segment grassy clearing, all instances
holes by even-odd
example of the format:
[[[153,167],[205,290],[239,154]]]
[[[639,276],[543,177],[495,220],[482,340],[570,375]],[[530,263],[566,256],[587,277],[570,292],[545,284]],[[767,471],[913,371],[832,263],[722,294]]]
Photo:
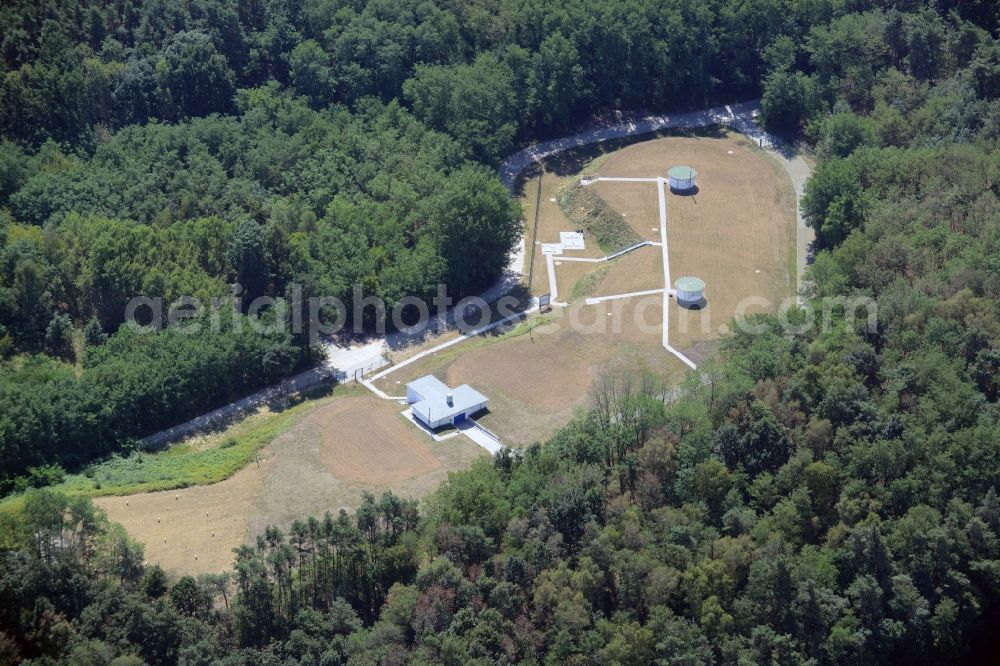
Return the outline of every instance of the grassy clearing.
[[[94,500],[112,521],[122,524],[131,536],[144,545],[146,560],[160,564],[170,576],[232,570],[232,549],[255,540],[270,524],[286,530],[294,520],[357,508],[365,490],[377,496],[389,489],[399,496],[419,499],[436,489],[449,473],[467,468],[487,452],[464,436],[437,443],[401,417],[401,405],[379,399],[363,389],[337,391],[336,397],[319,400],[305,413],[297,414],[293,424],[260,450],[257,459],[222,482],[165,491],[132,494],[122,497],[99,497]]]
[[[590,306],[578,304],[556,309],[542,317],[534,318],[505,337],[469,342],[459,351],[425,357],[375,382],[379,387],[390,392],[416,377],[431,373],[453,386],[467,382],[490,398],[489,414],[479,418],[486,427],[496,432],[504,443],[513,446],[526,446],[536,442],[544,442],[586,405],[593,381],[609,370],[654,368],[661,373],[670,373],[677,380],[687,368],[663,348],[660,334],[654,329],[651,334],[637,328],[639,298]],[[659,321],[660,298],[654,298],[655,306],[645,308],[645,319],[651,322]],[[620,316],[608,317],[613,305],[620,311]]]
[[[488,313],[480,314],[472,311],[466,314],[470,327],[478,327],[481,318],[482,325],[500,320],[508,316],[526,311],[531,305],[531,292],[525,285],[516,285],[502,298],[488,303]],[[461,329],[456,324],[452,323],[440,330],[429,330],[418,336],[414,336],[408,343],[391,349],[389,353],[389,362],[394,364],[417,353],[462,335]]]
[[[784,166],[770,153],[755,146],[753,142],[749,142],[751,151],[763,158],[771,168],[777,180],[783,185],[777,200],[782,205],[793,211],[797,210],[797,195],[793,185],[790,181]],[[797,223],[789,228],[787,241],[789,249],[788,256],[788,275],[792,276],[791,284],[792,296],[797,295],[799,286],[797,234]],[[809,166],[811,170],[815,170],[815,161],[803,153],[803,158]]]
[[[574,283],[570,296],[571,300],[577,300],[591,296],[596,290],[608,272],[611,267],[611,264],[604,263],[590,273],[588,273]]]
[[[796,246],[795,192],[791,182],[781,165],[740,135],[727,132],[717,138],[678,137],[635,144],[609,157],[598,174],[626,177],[647,176],[670,164],[691,164],[700,171],[698,196],[666,196],[671,275],[694,275],[706,281],[707,306],[696,311],[673,307],[669,321],[671,344],[684,352],[715,338],[732,324],[732,320],[748,303],[757,302],[749,311],[774,311],[796,290],[792,259]],[[657,208],[655,189],[607,182],[608,188],[596,192],[640,231],[655,227],[653,214]],[[611,270],[594,295],[660,286],[656,284],[645,286],[633,276],[663,270],[655,262],[643,263],[642,250],[621,260],[623,269],[628,262],[634,270]],[[639,211],[649,211],[643,218]]]
[[[260,449],[290,428],[301,414],[330,399],[330,394],[340,397],[360,392],[356,387],[338,387],[312,393],[294,405],[278,411],[265,408],[217,432],[194,437],[158,452],[137,451],[127,456],[117,456],[89,466],[80,473],[67,475],[63,482],[50,488],[67,494],[94,497],[132,494],[189,487],[194,485],[213,484],[228,478],[252,462]],[[23,505],[23,495],[15,495],[0,501],[0,513],[17,513]]]
[[[412,375],[408,368],[400,369],[398,373],[390,373],[373,383],[391,395],[400,391],[403,384],[425,374],[434,374],[441,378],[445,369],[461,356],[471,352],[503,341],[515,339],[528,334],[533,330],[550,322],[557,313],[550,312],[546,314],[534,313],[508,330],[498,334],[495,330],[464,341],[458,344],[436,352],[422,359],[416,364],[420,369],[419,375]]]
[[[623,249],[643,240],[632,228],[623,217],[595,193],[574,180],[565,186],[558,196],[558,202],[564,213],[575,227],[583,228],[595,238],[603,251],[610,253]]]
[[[746,147],[754,154],[762,158],[767,163],[781,187],[779,192],[776,196],[776,201],[779,205],[796,212],[798,203],[797,194],[784,166],[772,153],[759,147],[752,141],[744,139],[735,141],[738,145]],[[797,296],[799,285],[797,222],[788,228],[788,235],[786,240],[789,250],[787,255],[788,267],[788,274],[791,278],[791,296]],[[812,171],[816,168],[815,159],[808,150],[804,150],[808,146],[796,144],[799,153]]]
[[[721,328],[729,325],[740,302],[755,295],[776,304],[791,293],[789,275],[795,230],[794,191],[784,170],[739,136],[716,127],[693,133],[647,135],[619,150],[605,145],[569,151],[544,161],[537,242],[557,242],[559,231],[579,228],[558,201],[582,175],[648,177],[674,164],[691,164],[699,169],[701,190],[697,196],[667,196],[671,273],[702,277],[708,283],[708,307],[689,311],[668,300],[671,343],[699,362],[712,358]],[[517,446],[543,441],[585,405],[594,380],[609,371],[637,372],[649,367],[678,383],[689,369],[662,347],[663,298],[658,295],[586,305],[582,298],[664,288],[662,250],[654,245],[604,264],[563,262],[553,259],[560,292],[571,307],[557,309],[542,321],[528,320],[534,334],[524,335],[526,325],[505,336],[469,341],[427,356],[375,382],[382,389],[397,395],[405,382],[430,372],[451,385],[469,383],[490,398],[490,412],[481,421],[506,443]],[[659,240],[658,196],[654,185],[599,182],[587,187],[611,211],[616,225],[624,225],[641,238]],[[537,295],[550,290],[547,272],[536,267],[532,288]],[[597,233],[591,233],[585,249],[571,256],[598,258]],[[528,187],[526,211],[537,198],[534,187]],[[536,261],[544,260],[540,244],[533,247]],[[589,275],[606,268],[606,274]]]
[[[552,314],[540,314],[534,313],[511,328],[500,333],[493,331],[480,335],[459,344],[434,353],[430,358],[436,364],[446,364],[458,357],[470,351],[494,344],[501,341],[513,339],[527,334],[532,330],[549,322],[552,318]],[[383,384],[389,377],[385,379],[375,384]]]

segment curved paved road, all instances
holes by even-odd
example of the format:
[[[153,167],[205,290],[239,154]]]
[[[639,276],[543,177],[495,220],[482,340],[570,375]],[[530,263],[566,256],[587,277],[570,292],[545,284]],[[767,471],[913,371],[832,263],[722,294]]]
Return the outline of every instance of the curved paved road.
[[[747,136],[781,162],[792,180],[797,196],[797,257],[799,292],[803,273],[808,262],[813,233],[805,224],[798,206],[811,170],[794,148],[758,127],[755,120],[759,113],[759,99],[745,102],[678,114],[638,116],[619,122],[590,127],[572,135],[531,145],[509,156],[501,165],[498,171],[505,185],[512,191],[517,177],[524,169],[540,160],[568,149],[615,139],[638,136],[666,129],[696,128],[711,125],[726,125]],[[215,427],[277,398],[307,390],[332,378],[351,378],[358,369],[366,373],[388,364],[383,358],[388,349],[403,346],[414,339],[401,333],[395,333],[346,346],[327,345],[327,362],[323,366],[306,371],[283,381],[278,386],[265,389],[185,423],[142,439],[143,446],[152,448],[168,444],[200,430]],[[523,236],[501,280],[481,295],[486,301],[494,301],[522,279],[525,247]]]

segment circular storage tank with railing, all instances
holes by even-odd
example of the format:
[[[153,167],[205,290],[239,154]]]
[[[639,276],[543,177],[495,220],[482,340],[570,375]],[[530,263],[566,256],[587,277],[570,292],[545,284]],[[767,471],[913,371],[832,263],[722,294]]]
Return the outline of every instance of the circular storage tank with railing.
[[[679,305],[686,306],[700,305],[704,299],[704,293],[705,285],[704,281],[696,277],[686,276],[676,280],[675,285],[675,296]]]
[[[668,174],[668,182],[671,190],[682,192],[688,192],[697,188],[696,181],[697,171],[692,167],[684,165],[680,166],[675,166],[669,169]]]

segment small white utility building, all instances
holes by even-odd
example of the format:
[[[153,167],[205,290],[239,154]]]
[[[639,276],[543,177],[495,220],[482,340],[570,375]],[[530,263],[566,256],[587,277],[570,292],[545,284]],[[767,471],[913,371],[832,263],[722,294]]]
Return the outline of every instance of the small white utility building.
[[[668,180],[669,186],[672,190],[680,192],[688,192],[693,190],[697,187],[696,182],[697,171],[692,167],[684,165],[680,166],[675,166],[669,169],[668,174]]]
[[[434,429],[444,426],[458,424],[486,408],[488,399],[467,384],[452,389],[432,375],[427,375],[407,384],[407,401],[411,406],[413,417],[429,428]]]

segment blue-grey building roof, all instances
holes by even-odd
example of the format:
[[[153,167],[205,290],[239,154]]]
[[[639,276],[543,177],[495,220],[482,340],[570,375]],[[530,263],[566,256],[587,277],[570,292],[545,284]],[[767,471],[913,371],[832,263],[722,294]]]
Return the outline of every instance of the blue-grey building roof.
[[[429,399],[439,397],[445,397],[450,390],[448,386],[433,375],[429,374],[419,378],[407,384],[407,388],[412,390],[419,394],[423,399]]]
[[[431,375],[427,375],[407,385],[420,394],[423,399],[415,403],[411,407],[413,413],[426,422],[438,421],[451,418],[471,408],[489,402],[486,397],[468,385],[462,385],[452,389]],[[448,406],[447,397],[449,391],[452,395],[452,404]]]

